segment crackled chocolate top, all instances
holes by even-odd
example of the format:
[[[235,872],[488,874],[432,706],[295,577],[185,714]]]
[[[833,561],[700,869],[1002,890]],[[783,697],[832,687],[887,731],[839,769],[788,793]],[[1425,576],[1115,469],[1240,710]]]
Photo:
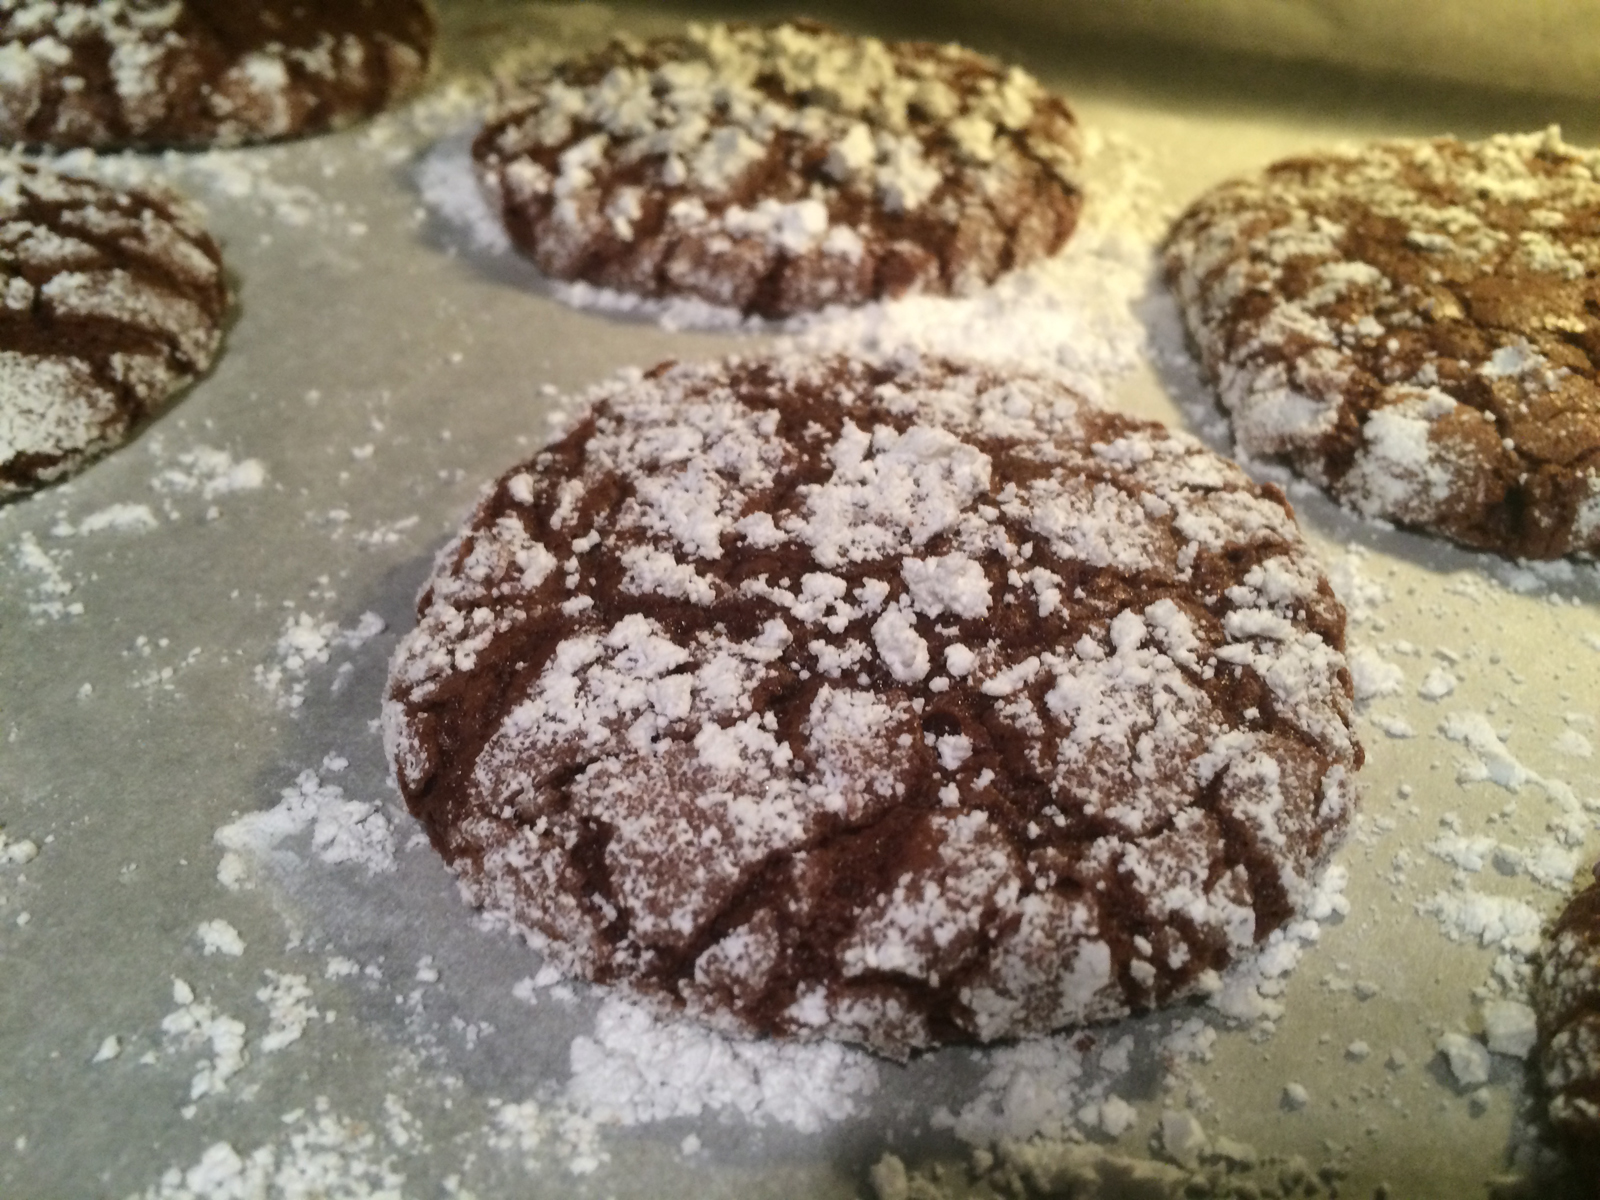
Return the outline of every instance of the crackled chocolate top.
[[[1015,1037],[1167,1003],[1213,985],[1212,974],[1290,918],[1349,817],[1361,751],[1353,739],[1343,611],[1301,539],[1287,502],[1183,434],[1091,406],[1052,380],[939,361],[777,358],[660,367],[638,380],[598,388],[562,438],[499,480],[440,560],[390,669],[385,741],[404,796],[478,904],[510,915],[554,961],[591,979],[621,983],[733,1030],[856,1040],[893,1054],[945,1041]]]
[[[1533,991],[1539,1030],[1539,1065],[1549,1100],[1548,1114],[1552,1125],[1586,1149],[1600,1168],[1600,884],[1598,880],[1573,898],[1546,937]]]
[[[376,113],[418,84],[426,73],[436,30],[427,0],[0,0],[0,140],[58,147],[148,147],[225,145],[290,137],[327,130]]]
[[[549,275],[653,297],[683,295],[770,318],[912,291],[962,294],[1059,249],[1075,226],[1081,197],[1072,177],[1079,157],[1075,122],[1066,104],[1025,74],[955,45],[887,43],[798,22],[771,27],[691,25],[686,34],[642,43],[623,39],[588,57],[564,64],[507,102],[474,143],[479,173],[513,240]]]
[[[1285,160],[1258,176],[1226,184],[1203,197],[1176,223],[1166,250],[1166,270],[1244,454],[1282,457],[1356,511],[1437,532],[1470,546],[1539,559],[1600,548],[1600,154],[1567,145],[1554,132],[1464,143],[1451,139],[1378,143],[1353,152]]]
[[[0,159],[0,497],[64,476],[85,460],[119,443],[138,422],[211,365],[229,300],[218,248],[189,206],[172,195],[136,190],[121,191],[9,159]]]

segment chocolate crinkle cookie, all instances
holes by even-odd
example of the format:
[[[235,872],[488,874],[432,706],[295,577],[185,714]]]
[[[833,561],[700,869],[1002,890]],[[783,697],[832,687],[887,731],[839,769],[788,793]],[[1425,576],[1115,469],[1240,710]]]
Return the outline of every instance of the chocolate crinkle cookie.
[[[440,559],[392,665],[383,728],[402,793],[476,904],[509,916],[560,968],[658,1000],[732,1032],[853,1040],[897,1056],[936,1043],[1016,1037],[1163,1005],[1217,986],[1216,973],[1292,917],[1350,817],[1361,750],[1353,740],[1342,609],[1299,535],[1288,503],[1184,435],[1091,406],[1052,380],[945,362],[782,358],[674,366],[597,390],[564,437],[499,480]]]
[[[141,420],[209,367],[219,344],[229,298],[219,250],[193,210],[176,196],[138,189],[122,191],[11,159],[0,158],[0,496],[21,492],[68,474],[85,460],[120,443]]]
[[[1573,897],[1546,937],[1534,983],[1533,998],[1538,1020],[1539,1062],[1551,1126],[1589,1159],[1600,1177],[1600,867],[1596,867],[1596,881]]]
[[[1225,184],[1198,200],[1176,224],[1165,250],[1165,267],[1207,370],[1232,421],[1237,446],[1247,456],[1282,458],[1357,512],[1444,535],[1466,545],[1534,559],[1600,549],[1600,154],[1566,145],[1553,131],[1467,143],[1449,139],[1383,142],[1352,151],[1282,161],[1255,177]]]
[[[199,147],[271,140],[320,132],[374,115],[419,84],[427,72],[436,26],[427,0],[0,0],[0,141],[33,145],[106,148]]]
[[[512,239],[546,274],[651,297],[685,296],[771,319],[913,291],[965,294],[1061,248],[1076,224],[1082,196],[1073,180],[1079,157],[1076,123],[1066,104],[1027,75],[958,46],[885,42],[803,24],[690,26],[686,34],[645,42],[619,40],[592,56],[559,66],[489,120],[473,146],[479,174]]]

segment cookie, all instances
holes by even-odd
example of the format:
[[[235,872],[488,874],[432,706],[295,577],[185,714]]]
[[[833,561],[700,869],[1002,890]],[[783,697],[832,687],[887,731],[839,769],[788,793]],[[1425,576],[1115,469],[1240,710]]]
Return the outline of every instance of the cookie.
[[[175,0],[161,5],[141,0],[3,0],[0,4],[0,140],[57,147],[136,148],[216,146],[279,139],[326,131],[375,114],[417,86],[426,74],[436,32],[427,0]]]
[[[688,297],[771,319],[912,292],[965,294],[1060,249],[1074,228],[1082,199],[1073,177],[1079,157],[1076,123],[1067,105],[1023,72],[956,46],[857,38],[809,22],[773,26],[691,25],[686,34],[645,42],[619,40],[590,57],[562,64],[487,122],[472,150],[481,180],[514,243],[548,275],[649,297]]]
[[[1547,558],[1600,549],[1600,295],[1600,154],[1564,145],[1555,130],[1466,144],[1452,139],[1382,142],[1351,151],[1281,161],[1257,176],[1225,184],[1201,198],[1178,221],[1165,248],[1165,266],[1204,364],[1232,421],[1237,446],[1246,456],[1283,459],[1353,510],[1512,556]]]
[[[121,191],[14,160],[0,158],[0,461],[0,496],[21,492],[66,475],[86,460],[120,443],[139,422],[211,365],[229,300],[219,250],[190,206],[175,197],[137,189]]]
[[[731,1032],[853,1040],[897,1056],[936,1043],[1018,1037],[1167,1004],[1216,986],[1216,973],[1292,917],[1349,818],[1361,751],[1353,739],[1342,609],[1299,535],[1289,504],[1183,434],[1090,406],[1056,381],[949,362],[782,358],[661,366],[639,379],[598,389],[563,438],[499,479],[439,561],[392,663],[384,715],[385,743],[402,792],[476,905],[507,915],[561,968],[656,999]]]
[[[1534,981],[1533,1000],[1538,1019],[1540,1075],[1549,1100],[1547,1112],[1552,1126],[1600,1166],[1600,871],[1597,867],[1596,881],[1573,898],[1547,935]]]

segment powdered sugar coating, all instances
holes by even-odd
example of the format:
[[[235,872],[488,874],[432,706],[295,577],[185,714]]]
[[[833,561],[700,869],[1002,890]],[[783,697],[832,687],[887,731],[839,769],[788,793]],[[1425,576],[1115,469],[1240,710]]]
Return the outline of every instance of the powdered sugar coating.
[[[1600,320],[1594,309],[1593,277],[1600,268],[1600,154],[1567,146],[1555,131],[1466,143],[1448,139],[1377,143],[1352,152],[1289,160],[1208,193],[1177,223],[1166,248],[1166,270],[1244,454],[1285,459],[1354,510],[1444,534],[1467,545],[1538,559],[1600,549]]]
[[[506,912],[563,968],[633,988],[731,1030],[859,1041],[891,1054],[950,1040],[995,1040],[1118,1015],[1185,997],[1295,913],[1349,816],[1361,751],[1353,741],[1343,611],[1300,538],[1286,502],[1182,434],[1092,407],[1051,380],[940,361],[777,358],[658,368],[640,381],[600,387],[566,436],[499,482],[440,560],[392,665],[384,737],[401,789],[476,904]]]
[[[117,190],[13,160],[0,159],[0,497],[64,476],[87,459],[119,443],[137,423],[209,366],[221,338],[221,322],[229,301],[218,249],[192,209],[172,196]]]
[[[1548,1115],[1552,1126],[1581,1146],[1600,1164],[1600,882],[1593,883],[1573,898],[1545,938],[1533,989],[1533,1001],[1538,1016],[1540,1073],[1549,1104]]]
[[[1059,249],[1076,224],[1081,197],[1073,179],[1079,156],[1075,121],[1066,105],[1026,74],[956,46],[881,42],[799,22],[766,28],[737,25],[690,26],[685,35],[645,42],[619,41],[593,56],[558,66],[490,119],[473,147],[481,178],[514,241],[549,275],[649,296],[679,295],[769,318],[914,291],[965,294]]]
[[[426,0],[318,0],[313,4],[265,0],[0,0],[0,138],[9,143],[95,148],[224,145],[283,138],[329,129],[375,113],[414,88],[426,74],[435,29]]]

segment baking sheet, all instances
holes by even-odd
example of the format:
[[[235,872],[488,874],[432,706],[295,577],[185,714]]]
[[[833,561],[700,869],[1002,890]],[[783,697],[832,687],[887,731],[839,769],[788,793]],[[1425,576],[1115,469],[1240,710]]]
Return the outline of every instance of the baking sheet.
[[[1587,870],[1600,791],[1600,574],[1591,563],[1524,568],[1355,520],[1303,489],[1291,497],[1353,606],[1352,645],[1400,671],[1399,693],[1375,697],[1363,718],[1365,811],[1343,852],[1348,909],[1304,931],[1301,960],[1243,1025],[1203,1007],[1098,1031],[1088,1053],[1067,1039],[1014,1050],[943,1052],[902,1068],[852,1053],[738,1054],[688,1030],[596,1036],[605,997],[538,978],[539,961],[508,934],[475,921],[395,800],[374,726],[387,658],[435,552],[486,481],[538,443],[553,396],[667,356],[708,357],[768,336],[685,332],[562,306],[521,262],[486,253],[422,204],[414,170],[433,139],[459,129],[476,100],[463,81],[527,37],[547,49],[586,44],[616,28],[659,30],[680,15],[651,9],[462,2],[444,7],[446,71],[417,108],[362,130],[283,148],[93,164],[123,178],[163,171],[209,207],[240,297],[219,366],[138,439],[68,484],[0,509],[0,1030],[0,1194],[8,1196],[301,1195],[858,1196],[886,1148],[917,1164],[966,1161],[968,1134],[1067,1130],[1143,1156],[1164,1112],[1192,1112],[1204,1132],[1349,1171],[1345,1195],[1472,1196],[1519,1153],[1524,1064],[1496,1055],[1487,1087],[1462,1088],[1434,1047],[1444,1033],[1477,1034],[1502,948],[1485,945],[1473,914],[1515,919],[1556,909],[1566,885],[1534,881],[1528,861]],[[1071,97],[1086,124],[1148,150],[1148,172],[1172,204],[1231,174],[1333,139],[1392,133],[1492,133],[1503,107],[1422,89],[1315,110],[1270,86],[1216,80],[1174,98],[1156,61],[1110,76],[1043,42],[1028,47],[1027,65]],[[1217,435],[1160,296],[1138,306],[1158,353],[1116,385],[1116,404]],[[1116,1140],[1077,1110],[1116,1094],[1138,1119]],[[1489,839],[1477,870],[1459,863],[1471,838]],[[1125,1072],[1100,1056],[1131,1036]],[[572,1057],[580,1039],[613,1075]]]

